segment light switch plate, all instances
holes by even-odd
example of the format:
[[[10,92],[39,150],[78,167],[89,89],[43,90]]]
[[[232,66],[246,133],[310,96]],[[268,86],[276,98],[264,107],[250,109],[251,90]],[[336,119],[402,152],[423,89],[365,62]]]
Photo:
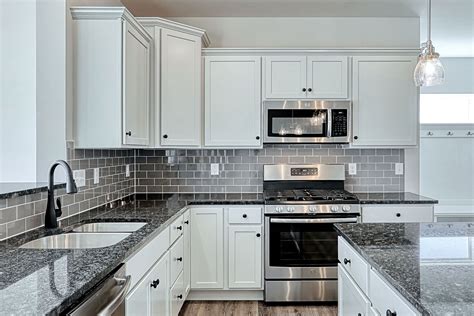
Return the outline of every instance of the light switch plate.
[[[396,163],[395,166],[395,175],[403,175],[404,173],[404,164],[402,163]]]
[[[85,169],[80,169],[82,170],[74,170],[73,172],[73,176],[77,187],[83,187],[86,185],[86,181]]]
[[[219,164],[217,163],[212,163],[211,166],[211,175],[219,175]]]
[[[126,167],[126,172],[125,170],[126,174],[126,177],[130,177],[130,165],[127,164]]]
[[[349,163],[348,166],[348,171],[349,175],[356,175],[357,173],[357,167],[356,163]]]
[[[100,176],[100,172],[99,168],[94,168],[94,184],[99,184],[100,180],[99,179]]]

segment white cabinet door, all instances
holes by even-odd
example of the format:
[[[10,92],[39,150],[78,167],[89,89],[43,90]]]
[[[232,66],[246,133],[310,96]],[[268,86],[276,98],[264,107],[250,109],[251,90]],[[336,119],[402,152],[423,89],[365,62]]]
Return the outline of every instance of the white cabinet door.
[[[198,37],[170,30],[163,29],[161,33],[161,85],[162,89],[161,94],[161,146],[199,146],[201,142],[201,64],[201,39]]]
[[[127,145],[148,145],[150,136],[149,125],[149,120],[150,98],[149,94],[150,84],[150,75],[149,71],[151,54],[150,42],[141,33],[128,23],[124,23],[123,56],[123,64],[124,62],[123,74],[123,143]]]
[[[306,56],[296,56],[286,57],[265,57],[265,95],[267,99],[293,99],[306,98]]]
[[[358,287],[357,285],[344,270],[344,269],[340,264],[338,270],[338,315],[345,315],[364,316],[368,315],[370,303],[368,299]]]
[[[344,99],[348,99],[348,57],[338,57],[340,56],[328,57],[307,57],[307,98]]]
[[[206,57],[205,62],[205,146],[214,147],[262,147],[261,135],[261,64],[260,57]]]
[[[135,288],[127,295],[125,302],[126,316],[137,316],[142,315],[146,316],[151,315],[150,296],[149,298],[150,293],[148,279],[144,278],[141,282],[139,282]]]
[[[191,251],[191,221],[190,223],[191,217],[189,209],[184,215],[183,226],[184,226],[183,235],[183,258],[184,266],[183,270],[184,296],[185,294],[184,300],[185,300],[190,291],[191,273],[191,257],[190,259]]]
[[[168,283],[169,275],[169,257],[167,253],[163,258],[162,257],[152,270],[150,274],[149,280],[150,298],[150,311],[151,315],[156,316],[168,315],[169,305],[169,281]]]
[[[358,146],[412,146],[417,145],[418,131],[418,90],[413,82],[413,72],[417,61],[416,57],[354,57],[353,62],[353,132],[354,138],[353,145]]]
[[[173,285],[170,290],[170,315],[173,316],[178,316],[181,308],[184,302],[184,298],[183,277],[183,273],[181,273],[178,277],[176,281]]]
[[[262,226],[251,226],[229,225],[228,232],[228,240],[229,244],[228,248],[229,254],[229,265],[228,269],[229,277],[229,289],[248,288],[261,288],[262,278],[262,243],[263,237],[261,236],[262,230]]]
[[[224,270],[223,243],[224,236],[223,227],[223,208],[196,208],[191,210],[191,238],[192,242],[191,253],[191,289],[211,289],[218,288],[222,289],[224,285],[223,274]]]

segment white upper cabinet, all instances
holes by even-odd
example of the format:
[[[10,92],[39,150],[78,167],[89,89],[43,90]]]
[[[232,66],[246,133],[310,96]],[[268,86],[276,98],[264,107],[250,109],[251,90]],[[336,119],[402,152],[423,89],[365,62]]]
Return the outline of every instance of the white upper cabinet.
[[[266,99],[348,99],[348,57],[305,56],[275,57],[265,57],[265,95]]]
[[[205,147],[234,147],[257,148],[262,147],[261,128],[261,57],[205,57]]]
[[[74,136],[76,148],[117,148],[127,146],[148,146],[150,141],[149,119],[150,101],[150,79],[151,37],[126,9],[122,7],[71,7],[73,22],[73,37],[74,115]]]
[[[291,99],[306,98],[306,56],[294,56],[292,57],[265,57],[265,95],[267,99]]]
[[[163,146],[187,146],[192,147],[201,145],[201,38],[196,36],[172,30],[162,29],[161,34],[161,139],[160,144]]]
[[[409,56],[393,57],[353,57],[353,146],[416,146],[418,135],[418,90],[413,81],[413,72],[418,58]]]
[[[319,99],[323,98],[334,99],[344,99],[348,98],[348,58],[335,56],[336,57],[307,57],[307,98],[312,98]]]

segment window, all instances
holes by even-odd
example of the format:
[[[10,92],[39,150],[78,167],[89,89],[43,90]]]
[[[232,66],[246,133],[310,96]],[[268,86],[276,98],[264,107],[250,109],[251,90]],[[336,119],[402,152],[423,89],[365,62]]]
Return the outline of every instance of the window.
[[[474,94],[420,94],[420,120],[421,124],[474,124]]]

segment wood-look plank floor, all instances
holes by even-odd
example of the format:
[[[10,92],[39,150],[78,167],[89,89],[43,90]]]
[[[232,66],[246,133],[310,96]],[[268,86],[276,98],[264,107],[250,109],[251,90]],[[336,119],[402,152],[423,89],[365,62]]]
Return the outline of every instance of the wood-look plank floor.
[[[180,316],[337,316],[337,305],[267,305],[263,302],[251,301],[187,301],[183,306],[180,313]]]

